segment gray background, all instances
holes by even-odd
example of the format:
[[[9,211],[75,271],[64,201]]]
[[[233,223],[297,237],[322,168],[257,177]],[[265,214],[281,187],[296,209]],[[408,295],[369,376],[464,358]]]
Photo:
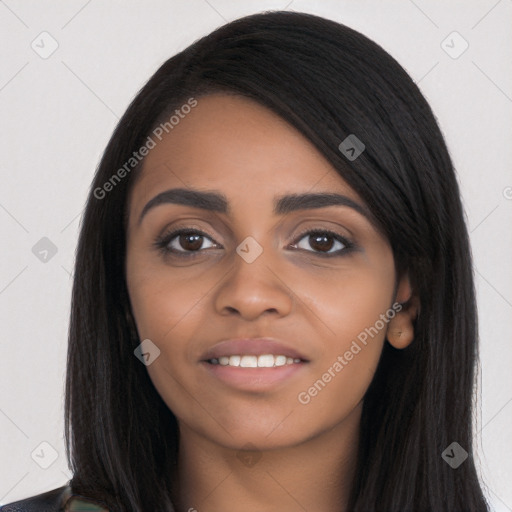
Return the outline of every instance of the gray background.
[[[421,89],[434,110],[447,141],[460,181],[474,255],[480,320],[481,360],[475,416],[477,463],[488,496],[496,511],[512,511],[512,452],[510,438],[512,422],[512,351],[509,334],[512,326],[512,272],[510,262],[512,243],[512,123],[512,0],[452,1],[320,1],[294,0],[236,1],[224,0],[124,1],[76,0],[64,2],[0,0],[0,156],[0,218],[2,256],[0,260],[0,320],[5,329],[1,336],[0,383],[0,505],[65,484],[70,475],[65,459],[63,439],[63,398],[68,320],[75,246],[86,194],[102,152],[118,120],[134,95],[163,61],[218,26],[242,15],[273,8],[310,12],[344,23],[375,40],[401,63]]]

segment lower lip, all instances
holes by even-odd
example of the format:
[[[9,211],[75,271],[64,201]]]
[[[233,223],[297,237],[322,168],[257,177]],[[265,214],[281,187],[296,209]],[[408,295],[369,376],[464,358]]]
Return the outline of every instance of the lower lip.
[[[206,370],[212,375],[227,384],[233,387],[248,391],[264,391],[270,389],[275,389],[275,385],[283,382],[304,370],[307,362],[296,363],[277,367],[263,368],[253,368],[236,367],[227,365],[213,364],[204,361],[200,363],[205,366]]]

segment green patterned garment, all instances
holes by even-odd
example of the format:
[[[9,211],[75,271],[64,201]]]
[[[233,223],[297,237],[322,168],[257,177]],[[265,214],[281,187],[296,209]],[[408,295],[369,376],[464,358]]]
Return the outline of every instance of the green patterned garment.
[[[62,509],[65,512],[110,512],[104,503],[82,496],[73,493],[70,485],[68,484],[63,494]]]

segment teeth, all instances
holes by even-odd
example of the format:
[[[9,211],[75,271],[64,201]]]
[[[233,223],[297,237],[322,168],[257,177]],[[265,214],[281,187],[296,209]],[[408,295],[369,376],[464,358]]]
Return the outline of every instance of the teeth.
[[[274,366],[274,359],[275,359],[273,355],[267,354],[269,355],[262,355],[258,356],[258,367],[270,367]]]
[[[254,355],[242,355],[222,356],[218,358],[214,358],[209,360],[210,363],[215,365],[241,367],[247,368],[266,367],[274,367],[292,364],[301,362],[301,358],[293,358],[282,355],[263,354],[258,356]]]
[[[247,355],[241,356],[240,367],[257,367],[258,365],[258,360],[257,356]]]
[[[275,366],[282,366],[286,364],[287,360],[286,356],[282,355],[277,355],[279,356],[275,356]]]
[[[232,366],[240,366],[241,358],[239,355],[234,355],[229,357],[229,365]]]

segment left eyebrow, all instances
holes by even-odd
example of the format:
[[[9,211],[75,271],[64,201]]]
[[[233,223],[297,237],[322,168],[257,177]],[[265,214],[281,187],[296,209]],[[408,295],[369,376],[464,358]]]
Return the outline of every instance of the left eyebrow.
[[[175,188],[160,193],[151,199],[144,207],[139,217],[138,225],[150,209],[163,204],[179,204],[218,213],[230,215],[231,211],[228,200],[223,193],[191,189]],[[346,196],[335,193],[324,192],[320,193],[291,194],[274,198],[274,215],[284,215],[295,211],[322,208],[332,206],[342,206],[352,208],[373,224],[372,217],[368,209]]]

